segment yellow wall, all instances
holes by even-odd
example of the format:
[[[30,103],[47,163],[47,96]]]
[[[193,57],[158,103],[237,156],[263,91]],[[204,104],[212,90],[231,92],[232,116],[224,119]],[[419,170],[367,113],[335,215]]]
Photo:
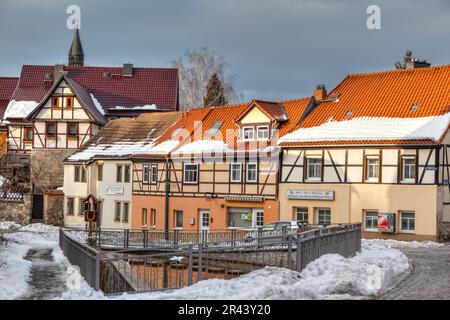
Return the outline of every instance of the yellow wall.
[[[247,113],[245,117],[240,120],[241,124],[247,124],[252,123],[250,124],[259,123],[265,123],[270,122],[270,120],[259,108],[255,107]]]

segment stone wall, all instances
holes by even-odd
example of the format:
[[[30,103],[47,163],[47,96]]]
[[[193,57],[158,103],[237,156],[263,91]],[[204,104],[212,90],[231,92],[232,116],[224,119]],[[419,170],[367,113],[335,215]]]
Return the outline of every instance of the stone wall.
[[[9,221],[13,221],[20,224],[25,225],[30,223],[31,221],[32,200],[32,196],[29,192],[23,195],[23,202],[0,201],[0,220]]]
[[[53,150],[49,149],[33,149],[30,156],[31,168],[31,182],[33,182],[35,186],[35,192],[45,192],[49,190],[63,185],[64,173],[64,166],[62,161],[75,151],[74,150],[60,149]]]
[[[63,208],[64,202],[64,192],[56,190],[51,190],[44,194],[44,211],[43,215],[44,223],[46,224],[58,226],[63,226],[64,224]]]
[[[450,222],[441,222],[439,226],[439,241],[442,242],[446,242],[450,240]]]

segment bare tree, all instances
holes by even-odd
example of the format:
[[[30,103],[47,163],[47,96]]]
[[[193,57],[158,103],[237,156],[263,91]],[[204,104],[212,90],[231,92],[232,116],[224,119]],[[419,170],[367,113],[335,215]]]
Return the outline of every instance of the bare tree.
[[[236,93],[233,84],[236,75],[230,75],[226,76],[226,70],[228,66],[223,56],[214,52],[210,52],[207,47],[203,47],[198,50],[189,50],[183,56],[176,60],[171,61],[171,65],[179,69],[179,77],[180,103],[181,107],[189,109],[203,107],[203,100],[206,95],[208,82],[214,73],[221,79],[224,90],[224,94],[228,102],[237,102],[243,97]]]

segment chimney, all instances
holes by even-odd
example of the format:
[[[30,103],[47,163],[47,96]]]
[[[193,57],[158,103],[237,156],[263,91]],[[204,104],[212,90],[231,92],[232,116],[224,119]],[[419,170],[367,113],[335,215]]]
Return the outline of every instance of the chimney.
[[[430,62],[429,64],[426,60],[420,60],[416,58],[412,58],[405,62],[406,69],[426,68],[427,68],[431,66]]]
[[[313,96],[315,97],[316,101],[324,100],[327,94],[327,92],[325,86],[326,85],[321,84],[319,85],[317,85],[313,92]]]
[[[59,74],[60,73],[64,71],[64,65],[62,64],[56,64],[54,68],[54,73],[56,78]]]
[[[133,64],[128,63],[124,63],[123,66],[123,76],[130,76],[130,78],[133,74]]]

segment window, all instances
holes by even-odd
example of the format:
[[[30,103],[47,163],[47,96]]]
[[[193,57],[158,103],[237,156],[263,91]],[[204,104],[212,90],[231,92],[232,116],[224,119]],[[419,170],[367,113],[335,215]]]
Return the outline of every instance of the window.
[[[143,208],[142,211],[142,226],[147,226],[148,222],[148,210],[147,208]]]
[[[83,198],[79,198],[79,203],[78,214],[80,215],[84,215],[84,214],[85,206],[84,208],[85,203]]]
[[[51,122],[47,122],[46,125],[46,136],[48,137],[52,137],[56,136],[56,123]]]
[[[230,181],[233,182],[241,182],[242,180],[241,178],[242,164],[238,163],[233,163],[232,165],[231,163],[231,168]]]
[[[124,202],[123,205],[123,213],[122,222],[128,222],[129,216],[129,204],[128,202]]]
[[[69,197],[68,199],[67,197],[67,215],[74,215],[74,198]]]
[[[29,142],[31,142],[33,139],[33,129],[31,128],[25,128],[25,130],[24,141]]]
[[[68,138],[77,138],[78,134],[78,124],[76,123],[67,123],[67,134]]]
[[[206,228],[208,228],[210,225],[210,212],[207,210],[201,210],[200,212],[200,216],[201,222],[200,220],[201,226],[201,227]]]
[[[122,176],[123,166],[121,165],[117,165],[116,168],[116,182],[122,182]]]
[[[374,180],[378,181],[379,177],[379,158],[377,157],[372,157],[372,156],[366,158],[366,171],[365,176],[366,174],[366,180]]]
[[[331,223],[331,210],[329,209],[318,209],[317,212],[317,220],[319,225],[324,226],[329,226]]]
[[[402,170],[401,168],[402,176],[402,180],[406,182],[411,182],[415,181],[415,173],[416,161],[414,156],[403,156],[402,159]]]
[[[415,214],[412,212],[402,212],[400,213],[401,217],[401,231],[404,232],[415,232]]]
[[[252,228],[253,212],[252,208],[241,208],[235,207],[237,208],[228,208],[228,227],[235,228]]]
[[[80,165],[78,165],[74,167],[74,181],[77,182],[86,182],[86,169],[82,166]]]
[[[257,127],[257,136],[258,140],[268,140],[269,138],[269,127],[267,126],[261,126]]]
[[[198,164],[184,164],[184,176],[183,174],[184,179],[184,183],[196,184],[198,181]]]
[[[131,166],[129,165],[125,165],[124,168],[124,181],[125,183],[129,183],[130,182],[131,172]]]
[[[182,228],[183,226],[183,211],[175,210],[174,213],[174,227],[177,228]]]
[[[374,230],[378,229],[378,220],[377,215],[378,217],[378,213],[377,211],[367,210],[365,212],[365,217],[364,221],[365,229],[370,229]]]
[[[65,100],[65,106],[68,110],[69,109],[73,108],[74,104],[74,97],[66,97]]]
[[[259,227],[264,225],[264,211],[260,210],[262,211],[256,211],[256,227]]]
[[[257,182],[257,164],[255,163],[247,163],[246,181],[249,182]]]
[[[307,168],[306,176],[307,180],[321,180],[322,168],[322,158],[315,157],[311,157],[306,159],[307,164]]]
[[[152,184],[156,184],[157,183],[157,179],[158,167],[156,164],[153,164],[151,167],[151,182]]]
[[[59,97],[52,97],[51,103],[51,107],[54,109],[58,109],[60,106],[60,101]]]
[[[242,140],[246,141],[253,140],[254,140],[254,127],[244,127],[242,130]]]
[[[121,213],[121,204],[120,202],[116,202],[115,205],[115,216],[114,220],[116,221],[120,221]]]
[[[143,176],[143,183],[149,183],[149,165],[143,165],[143,170],[142,168],[143,174],[142,172]]]
[[[156,209],[152,208],[151,211],[151,226],[154,227],[156,226]]]
[[[223,124],[223,121],[217,121],[206,131],[205,136],[206,137],[210,137],[216,135],[219,131]]]
[[[295,219],[304,223],[308,223],[308,219],[309,215],[308,212],[308,208],[304,208],[299,207],[295,208]]]
[[[98,164],[97,167],[97,179],[98,181],[102,181],[103,179],[103,164]]]

